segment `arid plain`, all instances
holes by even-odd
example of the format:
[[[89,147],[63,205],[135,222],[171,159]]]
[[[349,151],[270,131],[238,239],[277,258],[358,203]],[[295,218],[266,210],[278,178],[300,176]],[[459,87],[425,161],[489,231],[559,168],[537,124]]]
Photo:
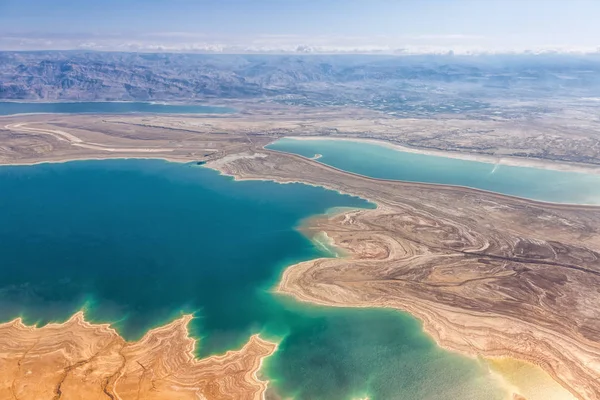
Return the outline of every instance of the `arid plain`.
[[[348,255],[335,259],[319,259],[288,267],[277,289],[301,300],[334,306],[385,307],[407,311],[422,321],[427,332],[443,347],[473,356],[514,358],[538,365],[579,399],[600,399],[600,389],[600,207],[542,203],[463,188],[371,179],[334,169],[309,159],[265,150],[263,146],[283,135],[323,135],[382,139],[430,152],[431,148],[401,139],[409,134],[427,136],[439,131],[448,132],[445,140],[463,140],[475,123],[496,133],[498,151],[483,151],[482,135],[471,135],[468,149],[436,147],[435,151],[452,151],[472,157],[502,157],[552,166],[597,171],[598,149],[591,134],[581,133],[564,148],[564,139],[549,143],[540,139],[537,149],[547,156],[521,157],[517,143],[542,131],[517,129],[511,121],[417,120],[392,119],[370,111],[328,109],[315,112],[308,108],[283,108],[267,111],[256,109],[230,116],[20,116],[0,118],[0,163],[22,164],[96,158],[146,157],[185,162],[207,161],[207,166],[239,179],[261,179],[282,182],[303,182],[363,197],[377,204],[375,210],[356,210],[314,219],[304,228],[309,236],[322,231]],[[59,398],[75,397],[84,390],[92,396],[128,399],[168,396],[171,390],[202,398],[262,398],[265,384],[255,376],[261,360],[275,350],[275,345],[255,337],[240,351],[196,362],[190,354],[194,342],[187,337],[185,318],[148,333],[139,343],[126,343],[108,326],[87,324],[79,313],[66,323],[35,329],[14,321],[0,326],[0,355],[11,363],[4,363],[0,392],[19,399],[35,398],[39,390],[47,390]],[[560,155],[573,152],[575,145],[585,155],[574,161]],[[462,124],[469,125],[462,134],[451,135]],[[532,150],[537,142],[529,141]]]

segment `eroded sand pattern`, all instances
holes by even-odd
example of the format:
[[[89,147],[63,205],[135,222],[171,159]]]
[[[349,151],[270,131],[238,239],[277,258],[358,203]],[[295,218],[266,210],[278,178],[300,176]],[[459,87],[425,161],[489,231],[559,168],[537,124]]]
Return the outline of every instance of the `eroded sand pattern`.
[[[353,211],[314,220],[307,229],[315,233],[323,231],[350,256],[334,259],[318,259],[298,264],[286,270],[278,289],[301,300],[334,306],[389,307],[407,311],[423,321],[425,329],[441,346],[467,354],[489,357],[508,356],[539,365],[579,399],[600,399],[600,323],[597,312],[600,296],[600,212],[596,207],[557,205],[524,200],[469,189],[369,179],[326,167],[297,156],[269,153],[267,157],[239,157],[213,166],[239,179],[269,179],[281,182],[302,181],[361,196],[377,203],[378,209]]]
[[[377,180],[343,172],[298,156],[276,153],[260,148],[272,139],[239,133],[235,136],[172,130],[163,133],[164,126],[143,126],[154,147],[143,146],[117,123],[116,135],[102,135],[79,128],[70,135],[104,149],[83,147],[48,133],[47,126],[6,133],[17,145],[5,148],[3,163],[27,163],[81,158],[112,157],[107,149],[137,149],[122,156],[167,157],[179,161],[209,161],[207,165],[239,179],[261,179],[282,182],[301,182],[363,197],[377,203],[378,209],[353,211],[314,219],[305,230],[313,236],[322,232],[347,255],[341,258],[312,260],[287,268],[277,289],[300,300],[333,306],[384,307],[407,311],[422,321],[427,332],[443,347],[474,356],[515,358],[538,365],[578,399],[600,399],[600,229],[600,208],[551,204],[526,200],[466,188]],[[63,325],[51,325],[37,329],[23,326],[18,320],[0,327],[0,398],[65,398],[86,392],[85,398],[143,398],[168,398],[175,393],[181,398],[261,398],[265,386],[255,378],[262,359],[273,352],[276,346],[254,336],[242,350],[196,362],[191,353],[194,341],[188,338],[185,318],[148,333],[140,342],[127,343],[106,325],[87,325],[79,314]],[[524,393],[514,393],[514,399],[528,398]],[[162,152],[146,151],[153,148],[166,150]],[[176,151],[167,145],[176,142]]]
[[[138,342],[127,342],[106,324],[91,324],[85,321],[82,313],[78,313],[63,324],[49,324],[41,328],[26,326],[19,319],[0,326],[0,398],[5,399],[168,399],[261,399],[266,388],[266,382],[259,380],[256,375],[263,359],[275,351],[276,345],[254,335],[242,349],[200,360],[195,359],[193,353],[195,341],[188,336],[187,326],[192,316],[184,316],[162,327],[151,330]]]

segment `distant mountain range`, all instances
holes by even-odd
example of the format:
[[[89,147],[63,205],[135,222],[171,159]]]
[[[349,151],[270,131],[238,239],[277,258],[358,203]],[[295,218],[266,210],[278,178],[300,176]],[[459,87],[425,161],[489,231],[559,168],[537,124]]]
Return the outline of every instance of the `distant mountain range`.
[[[600,56],[539,55],[535,56],[450,56],[266,55],[225,55],[124,53],[108,52],[46,51],[41,52],[0,52],[0,99],[23,100],[130,100],[203,101],[210,99],[256,99],[307,105],[360,105],[391,110],[417,105],[423,107],[461,101],[471,109],[485,108],[488,100],[503,97],[538,98],[548,96],[600,96]]]

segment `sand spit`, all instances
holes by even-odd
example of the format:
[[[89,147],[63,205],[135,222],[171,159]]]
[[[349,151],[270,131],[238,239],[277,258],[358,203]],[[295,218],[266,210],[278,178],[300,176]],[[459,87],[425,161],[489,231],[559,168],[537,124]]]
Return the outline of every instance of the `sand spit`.
[[[49,135],[58,140],[67,142],[74,146],[94,150],[121,153],[160,153],[173,151],[175,149],[169,148],[146,148],[114,147],[109,147],[97,143],[85,142],[78,137],[70,133],[60,130],[34,128],[28,127],[27,123],[8,124],[4,128],[10,131],[28,133]]]
[[[235,178],[272,180],[284,183],[300,181],[363,197],[376,203],[379,208],[372,210],[356,210],[312,220],[309,230],[326,233],[336,245],[348,253],[344,258],[311,260],[289,267],[283,274],[278,290],[304,301],[332,306],[385,307],[407,311],[421,320],[425,330],[443,347],[472,356],[509,357],[538,365],[579,399],[600,399],[600,291],[600,207],[543,203],[458,187],[377,180],[342,172],[302,157],[282,153],[268,152],[268,156],[232,158],[232,162],[207,165]]]
[[[0,325],[0,399],[56,399],[60,398],[99,399],[227,399],[236,400],[241,399],[258,400],[263,399],[267,383],[258,379],[256,373],[260,369],[263,359],[275,351],[277,345],[262,339],[255,334],[242,349],[199,360],[194,357],[195,340],[189,337],[187,327],[192,315],[184,316],[164,326],[151,330],[138,342],[127,342],[107,324],[93,324],[85,321],[83,313],[79,312],[62,324],[49,324],[40,328],[24,325],[20,319]]]

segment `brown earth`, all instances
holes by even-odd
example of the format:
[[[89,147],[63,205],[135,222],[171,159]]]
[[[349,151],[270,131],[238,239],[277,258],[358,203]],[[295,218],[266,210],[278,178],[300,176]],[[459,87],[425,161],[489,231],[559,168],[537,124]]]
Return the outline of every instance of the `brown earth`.
[[[190,118],[180,117],[37,116],[3,117],[0,129],[0,163],[11,164],[91,158],[134,157],[166,158],[178,161],[209,161],[209,166],[240,179],[264,179],[286,182],[298,181],[364,197],[379,205],[375,210],[350,211],[334,216],[314,219],[305,229],[309,235],[323,231],[349,255],[338,259],[318,259],[287,268],[278,289],[302,300],[337,306],[390,307],[409,312],[424,322],[424,328],[441,346],[467,354],[490,357],[507,356],[537,364],[580,399],[600,399],[600,207],[557,205],[530,201],[464,188],[375,180],[335,170],[308,159],[263,150],[262,146],[278,135],[287,134],[286,124],[292,124],[294,132],[311,127],[274,115],[272,119],[261,123],[256,115],[249,126],[243,116]],[[18,390],[45,390],[53,396],[68,396],[58,383],[64,374],[66,384],[76,377],[101,396],[104,384],[124,399],[151,376],[163,377],[161,390],[180,390],[187,395],[200,387],[205,398],[225,398],[241,380],[252,376],[262,358],[275,348],[254,336],[242,351],[229,353],[224,359],[193,360],[180,327],[154,348],[149,358],[131,355],[140,364],[124,362],[111,339],[129,349],[140,345],[126,343],[103,325],[83,329],[77,320],[64,326],[61,340],[54,335],[55,326],[40,329],[26,328],[15,322],[3,325],[4,335],[0,337],[0,361],[5,381],[8,399]],[[369,118],[361,115],[360,121],[344,124],[335,116],[322,123],[351,127],[357,132],[364,130]],[[50,358],[35,358],[36,335],[42,333],[50,339],[39,338]],[[96,331],[89,345],[79,347],[81,332]],[[116,379],[123,363],[131,370],[131,379]],[[39,366],[44,373],[34,372],[14,380],[9,373],[22,374]],[[217,364],[237,378],[217,375]],[[38,383],[22,386],[31,375],[40,376]],[[202,378],[200,366],[209,368],[209,378]],[[249,395],[260,393],[262,386],[256,383]],[[590,146],[590,160],[595,158],[597,146]],[[26,360],[32,365],[29,370],[22,368]],[[225,366],[228,361],[243,368]],[[170,365],[186,365],[171,371]],[[251,388],[245,379],[240,387]],[[143,372],[148,368],[151,363],[152,374]],[[149,396],[155,394],[150,384]]]
[[[542,368],[580,399],[600,399],[600,207],[559,205],[525,200],[471,189],[370,179],[336,170],[301,157],[264,151],[254,154],[231,155],[207,165],[239,179],[264,179],[285,182],[300,181],[360,196],[376,203],[378,209],[348,211],[334,216],[315,218],[304,229],[309,235],[323,232],[348,255],[342,258],[312,260],[288,267],[277,289],[304,301],[334,306],[389,307],[407,311],[423,321],[425,330],[442,346],[466,354],[488,357],[506,356],[534,363]]]

